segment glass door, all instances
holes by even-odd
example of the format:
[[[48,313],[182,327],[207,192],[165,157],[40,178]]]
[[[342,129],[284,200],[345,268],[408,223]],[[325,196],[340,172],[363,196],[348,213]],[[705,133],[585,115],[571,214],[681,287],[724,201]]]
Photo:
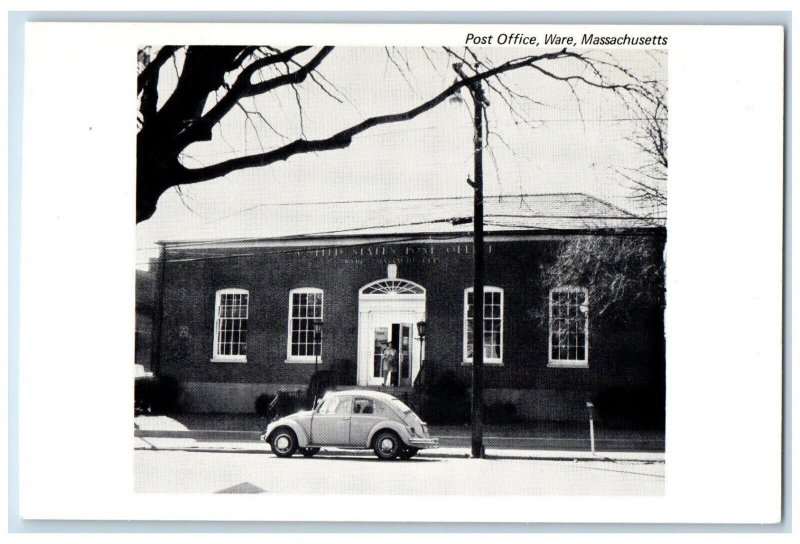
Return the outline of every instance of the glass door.
[[[382,355],[386,345],[390,342],[389,333],[389,327],[382,326],[374,328],[374,332],[372,366],[369,385],[379,385],[383,383],[383,368]]]
[[[405,387],[411,386],[411,367],[413,335],[413,329],[411,324],[399,324],[399,344],[398,348],[399,370],[399,380],[398,385]]]

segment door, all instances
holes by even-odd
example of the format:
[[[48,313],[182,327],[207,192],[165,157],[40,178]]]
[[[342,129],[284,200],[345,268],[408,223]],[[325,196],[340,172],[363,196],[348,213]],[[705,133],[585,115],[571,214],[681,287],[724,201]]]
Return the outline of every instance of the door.
[[[413,342],[412,324],[401,323],[396,325],[399,333],[398,344],[398,357],[399,375],[398,386],[405,387],[411,386],[411,368],[413,352],[412,344]]]
[[[373,399],[356,397],[354,401],[350,430],[350,446],[363,446],[367,444],[367,440],[370,432],[385,416],[378,414],[376,403]]]
[[[373,328],[372,357],[372,363],[370,377],[368,385],[382,385],[384,380],[382,355],[385,348],[391,341],[390,334],[391,330],[389,326],[378,326]]]
[[[386,323],[373,328],[373,336],[371,358],[371,369],[367,385],[382,385],[385,380],[385,371],[383,361],[383,353],[387,346],[391,345],[397,352],[398,356],[397,363],[397,375],[392,377],[392,385],[397,385],[403,387],[411,386],[414,355],[413,350],[413,326],[409,323]]]
[[[319,410],[312,416],[310,438],[312,444],[320,446],[341,446],[348,445],[350,441],[350,422],[352,413],[351,408],[354,397],[343,396],[341,397],[330,397],[324,401]]]

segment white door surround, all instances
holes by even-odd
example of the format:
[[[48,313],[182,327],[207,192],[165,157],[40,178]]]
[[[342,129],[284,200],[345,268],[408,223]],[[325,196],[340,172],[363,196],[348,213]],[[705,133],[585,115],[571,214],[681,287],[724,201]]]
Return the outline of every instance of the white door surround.
[[[416,323],[425,319],[426,289],[412,281],[391,277],[369,283],[359,290],[357,381],[360,386],[379,385],[383,383],[382,370],[380,362],[380,345],[389,340],[402,354],[405,347],[409,356],[407,371],[403,369],[404,362],[401,356],[400,385],[412,385],[418,372],[422,356],[419,344],[414,341]],[[410,325],[410,338],[407,330]],[[409,345],[401,345],[402,341]]]

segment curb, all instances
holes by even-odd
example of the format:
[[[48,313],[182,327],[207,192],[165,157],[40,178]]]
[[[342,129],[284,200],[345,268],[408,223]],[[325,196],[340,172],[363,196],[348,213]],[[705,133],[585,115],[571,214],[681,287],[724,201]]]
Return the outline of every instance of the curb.
[[[588,452],[590,447],[588,439],[565,437],[484,437],[486,447],[498,449],[545,450]],[[158,430],[134,429],[134,436],[142,438],[173,438],[212,441],[249,441],[260,442],[261,431],[227,430]],[[611,452],[664,454],[664,440],[624,439],[607,438],[596,440],[596,450]],[[440,447],[469,447],[471,438],[464,436],[445,436],[438,436]]]
[[[271,454],[270,448],[259,441],[261,432],[247,431],[221,431],[217,430],[193,431],[156,431],[136,430],[134,434],[137,438],[158,438],[208,441],[194,445],[163,445],[135,446],[134,450],[149,451],[172,451],[213,453]],[[506,459],[574,462],[585,461],[627,462],[638,463],[664,463],[663,452],[625,451],[614,451],[604,450],[594,455],[587,450],[578,450],[562,448],[515,448],[488,443],[486,459]],[[471,457],[468,443],[464,444],[443,444],[440,448],[423,450],[418,454],[417,459],[466,459]],[[319,454],[318,458],[335,457],[372,457],[367,451],[342,450],[337,449]]]
[[[663,464],[665,459],[619,458],[614,458],[604,454],[591,455],[583,452],[576,452],[576,455],[563,455],[553,456],[532,454],[528,455],[516,455],[490,452],[485,455],[484,460],[519,460],[565,462],[598,462],[621,463],[656,464]],[[198,447],[160,447],[156,448],[140,447],[135,447],[134,450],[145,451],[174,451],[204,453],[215,453],[224,452],[228,453],[259,454],[271,455],[271,451],[267,448],[263,449],[232,449]],[[411,462],[415,460],[440,459],[468,459],[472,457],[469,453],[454,453],[436,452],[435,450],[418,454]],[[365,451],[351,451],[342,450],[334,452],[316,454],[315,459],[337,458],[342,457],[374,458],[374,456]]]

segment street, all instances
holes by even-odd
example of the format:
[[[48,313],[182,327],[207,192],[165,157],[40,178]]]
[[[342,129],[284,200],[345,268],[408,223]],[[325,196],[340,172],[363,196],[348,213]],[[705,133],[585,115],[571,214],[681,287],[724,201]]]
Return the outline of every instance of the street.
[[[489,453],[489,459],[476,460],[454,455],[447,456],[436,450],[429,450],[408,461],[380,461],[370,452],[324,451],[315,458],[307,459],[298,454],[288,459],[276,458],[264,444],[255,443],[239,449],[201,446],[161,448],[138,438],[135,454],[135,491],[147,493],[298,493],[473,495],[624,495],[648,496],[664,494],[664,462],[590,460],[552,460],[517,458]]]

